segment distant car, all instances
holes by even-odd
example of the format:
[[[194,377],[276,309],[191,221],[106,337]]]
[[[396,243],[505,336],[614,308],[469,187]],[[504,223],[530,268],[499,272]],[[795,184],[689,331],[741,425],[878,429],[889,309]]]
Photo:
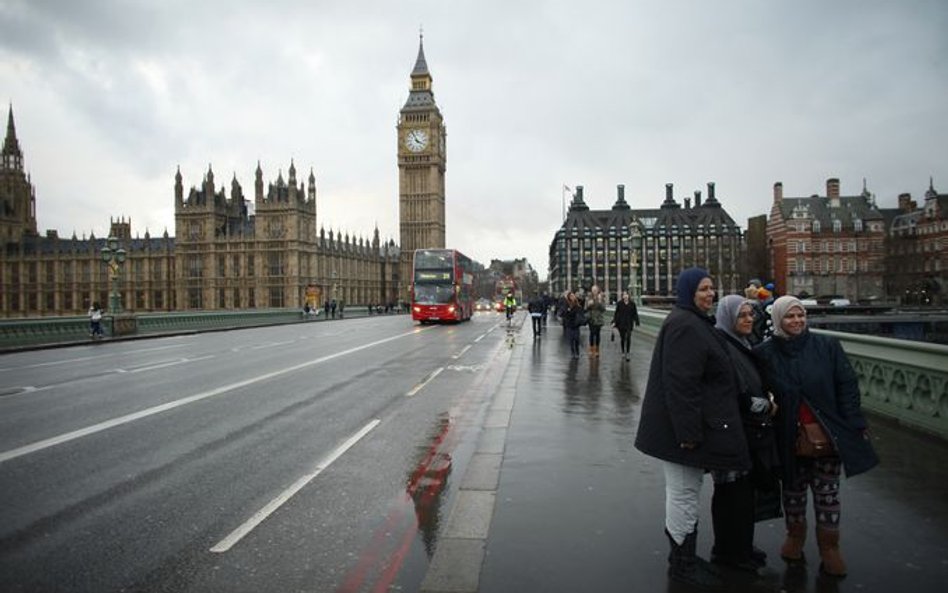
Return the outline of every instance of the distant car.
[[[491,311],[493,308],[491,301],[487,299],[478,299],[475,305],[475,311]]]
[[[851,305],[850,299],[844,298],[835,298],[830,300],[829,304],[833,307],[845,307]]]
[[[818,306],[818,301],[815,299],[809,298],[805,298],[807,299],[801,299],[801,303],[802,303],[804,307],[814,307]]]

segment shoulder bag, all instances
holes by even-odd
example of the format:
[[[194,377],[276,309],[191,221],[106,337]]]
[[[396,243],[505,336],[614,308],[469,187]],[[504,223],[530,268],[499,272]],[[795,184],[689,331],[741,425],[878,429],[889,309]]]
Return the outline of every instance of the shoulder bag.
[[[795,454],[800,457],[817,458],[834,455],[835,451],[832,442],[819,422],[803,423],[798,423],[798,430],[795,448]]]

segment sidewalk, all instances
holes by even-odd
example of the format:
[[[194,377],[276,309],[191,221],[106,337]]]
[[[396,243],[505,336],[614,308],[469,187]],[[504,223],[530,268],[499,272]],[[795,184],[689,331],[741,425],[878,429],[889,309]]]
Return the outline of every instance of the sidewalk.
[[[560,327],[551,320],[547,333],[534,342],[528,322],[520,329],[508,368],[487,415],[475,456],[461,481],[460,490],[440,537],[436,552],[421,588],[427,593],[626,592],[691,591],[667,580],[667,543],[663,534],[664,496],[661,464],[633,449],[640,403],[645,387],[654,339],[634,333],[632,361],[624,362],[604,327],[601,358],[571,360]],[[849,566],[849,577],[838,582],[818,576],[818,552],[811,534],[805,551],[810,563],[803,569],[789,570],[777,554],[783,538],[782,520],[757,523],[756,544],[771,556],[759,577],[724,570],[729,591],[777,592],[846,591],[942,591],[948,576],[948,445],[871,418],[874,440],[883,463],[872,472],[843,482],[841,496],[843,517],[841,547]],[[706,558],[712,542],[710,523],[710,478],[703,489],[698,550]]]

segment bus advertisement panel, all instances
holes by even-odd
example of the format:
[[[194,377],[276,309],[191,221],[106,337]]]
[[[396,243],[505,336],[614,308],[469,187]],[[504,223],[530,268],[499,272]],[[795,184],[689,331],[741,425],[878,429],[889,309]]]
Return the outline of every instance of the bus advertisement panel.
[[[423,323],[438,321],[464,321],[470,319],[473,313],[474,305],[473,283],[474,279],[473,262],[458,251],[451,249],[419,249],[414,252],[412,274],[411,307],[412,319]]]

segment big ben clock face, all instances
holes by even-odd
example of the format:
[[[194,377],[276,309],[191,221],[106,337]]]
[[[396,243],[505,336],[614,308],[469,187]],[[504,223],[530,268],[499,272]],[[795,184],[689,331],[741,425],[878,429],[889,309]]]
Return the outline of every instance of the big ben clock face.
[[[416,129],[412,130],[409,130],[405,137],[405,145],[407,149],[413,152],[420,152],[427,148],[429,141],[429,137],[427,131],[420,129]]]

